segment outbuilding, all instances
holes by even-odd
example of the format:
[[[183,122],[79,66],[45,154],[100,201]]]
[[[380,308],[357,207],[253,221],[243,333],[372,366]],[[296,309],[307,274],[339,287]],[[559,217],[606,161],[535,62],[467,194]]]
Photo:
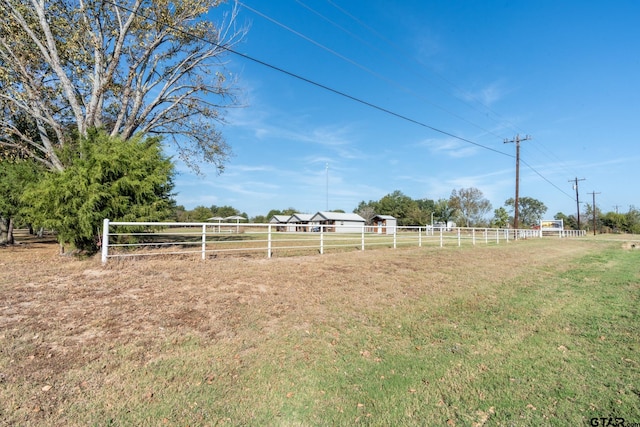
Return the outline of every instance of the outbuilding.
[[[273,215],[269,221],[270,224],[272,224],[276,225],[276,231],[286,231],[287,225],[291,216],[287,215]]]
[[[297,231],[304,232],[311,231],[312,218],[313,216],[312,214],[296,213],[289,218],[289,223],[292,224],[290,231]]]
[[[347,233],[362,232],[365,223],[365,219],[354,213],[328,212],[322,211],[315,214],[310,221],[315,224],[322,225],[325,232],[340,232]]]
[[[372,219],[372,223],[375,233],[380,234],[395,234],[397,225],[397,219],[390,215],[375,215]]]

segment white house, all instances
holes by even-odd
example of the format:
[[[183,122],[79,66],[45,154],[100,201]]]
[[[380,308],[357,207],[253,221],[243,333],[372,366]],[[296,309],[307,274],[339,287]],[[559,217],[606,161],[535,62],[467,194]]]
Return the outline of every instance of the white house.
[[[323,211],[315,214],[310,220],[312,223],[324,226],[324,231],[331,232],[342,232],[346,233],[361,232],[366,222],[364,218],[354,213],[325,212]]]
[[[373,231],[379,234],[394,234],[396,231],[397,223],[397,219],[390,215],[375,215],[372,219]]]

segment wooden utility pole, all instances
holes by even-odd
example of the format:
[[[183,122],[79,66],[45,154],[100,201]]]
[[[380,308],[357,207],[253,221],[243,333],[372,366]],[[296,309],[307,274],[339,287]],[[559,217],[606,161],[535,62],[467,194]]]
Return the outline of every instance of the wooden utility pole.
[[[528,135],[521,139],[518,134],[514,139],[510,140],[505,139],[503,143],[515,143],[516,147],[516,168],[515,189],[514,212],[514,229],[518,230],[519,212],[519,173],[520,151],[520,142],[531,139],[532,138]]]
[[[576,192],[577,215],[577,220],[578,230],[580,230],[580,212],[579,197],[578,186],[578,182],[586,180],[585,178],[579,179],[576,176],[575,180],[569,180],[569,182],[574,182],[574,188]]]
[[[596,208],[595,195],[598,194],[602,194],[599,192],[592,192],[587,194],[592,194],[593,198],[593,203],[592,207],[593,213],[593,229],[594,237],[596,234]]]

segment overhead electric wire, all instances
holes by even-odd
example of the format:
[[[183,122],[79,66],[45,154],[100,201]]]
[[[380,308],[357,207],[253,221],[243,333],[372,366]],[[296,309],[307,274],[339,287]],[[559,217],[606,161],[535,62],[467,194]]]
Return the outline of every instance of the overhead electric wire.
[[[569,194],[556,185],[544,176],[534,168],[525,161],[521,159],[520,158],[520,162],[524,164],[544,180],[562,193],[564,194],[574,201],[575,201],[575,197],[574,196]]]
[[[351,19],[391,47],[395,51],[405,59],[407,56],[403,48],[387,38],[375,29],[348,11],[331,0],[325,1],[346,16]],[[517,133],[525,133],[509,120],[506,119],[471,93],[467,95],[474,101],[495,117],[498,124],[508,126]],[[546,157],[554,159],[567,173],[569,170],[563,161],[556,156],[552,151],[547,149],[542,143],[538,142],[537,144],[531,144],[530,146],[539,151],[544,155],[543,149],[547,151]],[[294,0],[298,3],[320,16],[324,19],[362,43],[361,38],[356,36],[350,31],[345,30],[345,29],[307,6],[303,4],[301,0]],[[453,88],[461,92],[468,93],[441,74],[431,70],[431,72]],[[539,176],[561,192],[567,194],[559,187],[553,183],[530,165],[524,162],[523,163]],[[482,112],[472,104],[465,101],[458,96],[454,95],[454,97],[479,112]],[[425,67],[422,62],[416,61],[420,66]],[[494,132],[486,131],[497,137]],[[368,46],[373,46],[367,42],[363,42]],[[382,50],[374,46],[375,50],[382,51]],[[577,175],[571,171],[570,175]]]
[[[163,25],[175,31],[209,44],[250,61],[284,74],[327,91],[382,112],[433,131],[493,152],[512,158],[516,157],[515,156],[462,137],[401,114],[375,104],[326,85],[315,81],[262,60],[253,57],[217,43],[206,38],[192,34],[180,28],[160,22],[156,19],[148,16],[138,11],[134,11],[128,7],[120,5],[110,0],[105,0],[105,2],[113,5],[157,24]]]
[[[498,138],[501,137],[492,131],[483,127],[424,97],[403,85],[376,72],[354,60],[328,47],[308,36],[288,26],[258,10],[240,1],[236,2],[248,10],[282,28],[337,57],[386,82],[417,98],[423,102],[427,103],[464,122]],[[345,29],[303,3],[299,0],[294,0],[299,4],[323,19],[354,37],[361,42],[369,45]]]

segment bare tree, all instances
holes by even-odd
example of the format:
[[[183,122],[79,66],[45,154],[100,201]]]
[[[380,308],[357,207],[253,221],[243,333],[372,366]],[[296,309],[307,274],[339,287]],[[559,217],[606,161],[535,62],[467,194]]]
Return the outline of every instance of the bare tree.
[[[217,0],[118,0],[0,0],[0,9],[3,19],[0,25],[0,152],[19,152],[34,158],[53,170],[62,170],[65,166],[56,148],[68,146],[79,136],[84,136],[91,127],[103,127],[111,134],[127,139],[138,133],[165,135],[177,145],[181,157],[196,170],[200,161],[213,163],[220,172],[231,151],[217,127],[223,121],[225,109],[239,105],[236,90],[236,82],[226,70],[224,59],[232,48],[243,39],[247,29],[236,27],[236,7],[222,15],[218,24],[207,21],[205,14],[221,3]],[[18,126],[18,118],[30,121],[30,126]],[[24,128],[37,130],[25,133]]]
[[[475,225],[482,221],[485,215],[490,212],[492,207],[490,202],[484,197],[482,192],[479,189],[471,187],[472,188],[463,188],[459,190],[453,190],[449,201],[451,206],[456,209],[460,218],[465,225],[467,227]]]

